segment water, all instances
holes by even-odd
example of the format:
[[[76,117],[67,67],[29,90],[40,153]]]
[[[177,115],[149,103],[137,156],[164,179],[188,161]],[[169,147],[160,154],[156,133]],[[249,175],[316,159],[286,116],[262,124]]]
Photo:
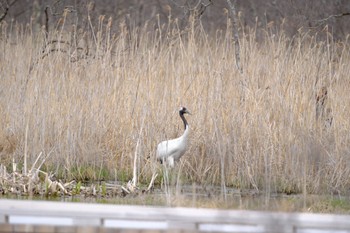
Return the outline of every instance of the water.
[[[192,185],[190,186],[183,186],[180,188],[170,188],[168,194],[160,189],[156,189],[150,193],[145,193],[139,192],[134,194],[130,194],[123,197],[119,196],[113,196],[109,195],[103,196],[99,195],[95,196],[91,195],[55,196],[20,196],[12,195],[0,196],[0,198],[44,200],[52,201],[71,202],[79,202],[124,205],[137,205],[160,206],[174,206],[204,208],[227,209],[262,210],[267,211],[302,212],[325,213],[350,214],[350,197],[346,196],[318,195],[304,195],[298,194],[290,195],[273,193],[268,195],[264,193],[260,193],[254,190],[240,190],[232,188],[227,188],[224,196],[220,188],[212,186],[203,188]]]

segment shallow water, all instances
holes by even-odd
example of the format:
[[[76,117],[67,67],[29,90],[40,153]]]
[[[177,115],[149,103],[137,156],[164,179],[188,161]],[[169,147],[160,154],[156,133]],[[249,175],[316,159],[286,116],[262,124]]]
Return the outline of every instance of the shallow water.
[[[62,196],[50,197],[38,196],[20,196],[12,195],[0,196],[0,198],[42,200],[68,202],[103,203],[107,204],[130,205],[169,206],[194,207],[208,208],[229,209],[261,210],[272,211],[301,212],[326,213],[350,214],[350,197],[345,196],[317,195],[308,195],[296,194],[292,195],[258,192],[255,190],[240,190],[231,188],[227,188],[225,193],[218,187],[209,187],[183,186],[170,188],[166,192],[161,189],[156,189],[149,193],[138,192],[137,194],[129,194],[124,197],[116,196],[86,196],[82,195]]]

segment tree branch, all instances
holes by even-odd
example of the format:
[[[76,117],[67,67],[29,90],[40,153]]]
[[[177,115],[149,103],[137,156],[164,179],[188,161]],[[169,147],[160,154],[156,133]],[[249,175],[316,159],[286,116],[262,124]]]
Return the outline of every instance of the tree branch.
[[[13,4],[16,4],[14,3],[18,0],[14,0],[10,3],[9,4],[6,0],[7,5],[4,9],[4,13],[0,16],[0,22],[5,18],[10,8]]]
[[[350,16],[350,12],[346,12],[344,13],[333,15],[331,15],[325,18],[318,20],[316,21],[320,23],[321,23],[326,21],[332,18],[336,18],[346,16]]]

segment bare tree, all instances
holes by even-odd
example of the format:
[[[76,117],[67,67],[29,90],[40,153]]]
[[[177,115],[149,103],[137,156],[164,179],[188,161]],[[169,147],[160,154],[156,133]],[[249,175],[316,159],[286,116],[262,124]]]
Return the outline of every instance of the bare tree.
[[[188,18],[192,15],[194,19],[199,19],[204,13],[208,6],[212,5],[212,0],[189,0],[181,1],[181,3],[175,0],[168,0],[172,3],[177,7],[183,10],[183,14],[181,18],[181,22],[182,28],[188,22]]]
[[[236,9],[234,5],[231,1],[232,0],[227,0],[227,2],[230,8],[232,14],[233,28],[233,37],[235,48],[235,53],[236,63],[237,69],[241,72],[239,73],[243,73],[243,70],[240,63],[240,48],[238,30],[238,23]]]

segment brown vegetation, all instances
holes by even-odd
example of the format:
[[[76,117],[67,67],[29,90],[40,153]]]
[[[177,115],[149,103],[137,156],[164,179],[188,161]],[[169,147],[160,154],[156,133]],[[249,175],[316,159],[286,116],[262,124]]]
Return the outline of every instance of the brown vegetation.
[[[267,26],[262,42],[257,44],[255,29],[240,35],[241,66],[245,72],[241,73],[235,68],[235,52],[229,23],[226,31],[217,30],[214,36],[208,36],[200,24],[193,24],[185,30],[180,31],[176,20],[160,25],[147,24],[142,27],[127,27],[124,23],[119,24],[118,35],[111,32],[113,21],[101,16],[97,25],[91,24],[96,30],[81,31],[65,22],[67,14],[63,14],[56,29],[48,35],[32,32],[32,25],[27,26],[2,24],[0,66],[1,77],[0,82],[0,132],[1,164],[6,165],[13,159],[20,164],[27,162],[29,167],[42,152],[45,162],[41,169],[54,172],[65,179],[90,180],[112,179],[125,181],[131,179],[135,153],[138,157],[138,171],[140,182],[148,183],[155,168],[155,149],[158,142],[178,135],[182,128],[177,115],[177,109],[183,105],[189,108],[193,114],[188,120],[191,128],[191,143],[187,153],[178,165],[181,169],[183,183],[197,182],[203,185],[218,185],[290,193],[304,192],[315,193],[344,192],[350,188],[349,138],[349,71],[350,53],[348,41],[335,43],[331,34],[326,31],[322,32],[327,40],[321,43],[307,33],[300,33],[290,39],[282,32],[272,33]],[[318,105],[317,92],[327,84],[327,106],[332,112],[332,124],[326,126],[317,119],[315,110]]]

